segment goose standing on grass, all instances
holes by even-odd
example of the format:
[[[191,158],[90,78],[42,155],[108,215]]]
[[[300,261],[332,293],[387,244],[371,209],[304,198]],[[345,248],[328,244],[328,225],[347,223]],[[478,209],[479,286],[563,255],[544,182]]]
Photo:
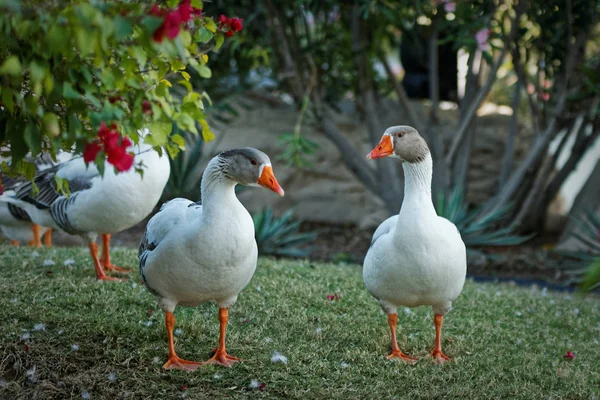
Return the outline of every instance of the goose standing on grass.
[[[395,126],[387,129],[377,147],[370,152],[367,158],[372,159],[390,156],[402,159],[405,178],[404,198],[399,215],[393,216],[384,221],[374,233],[371,245],[364,262],[363,277],[367,289],[379,302],[388,319],[392,340],[392,352],[387,358],[397,358],[409,363],[415,363],[417,359],[402,353],[397,345],[396,328],[398,317],[396,311],[399,306],[414,307],[429,305],[433,308],[436,333],[434,349],[431,354],[438,364],[450,359],[441,350],[441,332],[444,315],[451,309],[451,303],[461,294],[466,274],[466,250],[457,227],[446,219],[438,216],[433,205],[431,196],[432,160],[428,146],[417,130],[409,126]]]
[[[47,247],[51,247],[52,243],[52,229],[48,228],[32,223],[30,216],[25,210],[13,204],[4,202],[0,202],[0,230],[2,234],[11,240],[11,245],[17,246],[22,242],[27,243],[31,246],[36,247],[42,247],[41,237],[44,237],[44,243]],[[25,158],[35,165],[37,171],[43,171],[60,163],[72,159],[72,154],[67,152],[59,152],[56,156],[56,162],[49,155],[45,155],[35,158],[29,155]],[[15,194],[19,187],[26,182],[26,178],[14,178],[7,176],[1,176],[0,185],[2,189],[0,192],[10,196]],[[11,158],[1,160],[10,164]]]
[[[0,200],[19,206],[27,212],[34,223],[63,231],[69,234],[81,236],[88,244],[98,280],[121,280],[105,274],[105,270],[120,272],[128,271],[112,264],[110,260],[110,235],[127,229],[140,222],[150,214],[159,200],[170,174],[170,164],[166,155],[161,155],[148,144],[141,144],[128,148],[135,153],[134,165],[141,164],[144,172],[143,176],[132,168],[125,172],[116,173],[109,163],[102,177],[94,164],[86,164],[82,157],[78,157],[42,172],[35,177],[34,182],[40,192],[34,195],[32,182],[28,182],[19,187],[14,196],[2,195]],[[67,180],[71,194],[67,197],[57,189],[55,176]],[[98,258],[98,247],[96,240],[98,235],[102,236],[103,246],[101,259]]]
[[[255,239],[253,220],[248,212],[236,197],[234,189],[237,184],[265,187],[283,196],[284,192],[274,176],[269,157],[262,152],[253,148],[242,148],[222,152],[211,160],[204,171],[201,186],[201,205],[186,199],[178,198],[165,203],[157,214],[149,221],[139,249],[139,264],[142,281],[150,292],[156,296],[160,308],[164,311],[169,344],[169,357],[163,368],[168,369],[194,370],[203,364],[217,364],[229,367],[239,359],[226,353],[225,336],[228,319],[228,308],[236,302],[238,295],[249,282],[253,275],[257,264],[257,245]],[[177,305],[192,307],[214,299],[219,309],[220,335],[218,347],[213,357],[205,363],[184,360],[178,357],[174,349],[173,332],[175,322],[174,311]]]

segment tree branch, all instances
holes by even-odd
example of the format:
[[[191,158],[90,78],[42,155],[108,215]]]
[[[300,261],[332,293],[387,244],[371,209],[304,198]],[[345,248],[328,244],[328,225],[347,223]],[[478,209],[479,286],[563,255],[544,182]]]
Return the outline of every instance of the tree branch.
[[[508,178],[512,166],[514,155],[514,144],[518,128],[518,109],[520,104],[521,92],[521,82],[519,79],[515,85],[515,91],[512,103],[513,114],[511,118],[508,138],[506,143],[504,156],[502,161],[501,170],[499,181],[499,189],[503,186]]]
[[[392,70],[385,56],[384,52],[380,49],[378,52],[378,57],[384,68],[388,77],[388,79],[392,84],[395,92],[399,100],[400,105],[402,106],[409,120],[409,124],[421,132],[422,128],[421,120],[418,115],[415,109],[410,102],[407,94],[400,82],[396,80]]]

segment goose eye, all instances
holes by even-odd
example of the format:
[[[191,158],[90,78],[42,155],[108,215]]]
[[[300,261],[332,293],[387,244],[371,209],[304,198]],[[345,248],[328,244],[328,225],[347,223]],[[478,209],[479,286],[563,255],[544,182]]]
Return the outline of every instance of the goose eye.
[[[397,137],[399,137],[399,138],[404,136],[404,133],[403,132],[399,132],[398,134],[397,132]]]
[[[257,165],[257,161],[253,159],[249,161],[251,162],[250,163],[253,165]]]

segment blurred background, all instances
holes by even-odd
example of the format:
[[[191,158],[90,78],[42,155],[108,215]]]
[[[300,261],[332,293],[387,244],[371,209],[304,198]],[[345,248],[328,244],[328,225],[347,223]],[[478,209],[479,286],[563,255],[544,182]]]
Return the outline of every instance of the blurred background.
[[[339,263],[361,263],[373,232],[381,221],[399,211],[403,196],[402,164],[394,160],[366,161],[365,154],[376,145],[388,125],[412,125],[426,138],[434,158],[433,197],[438,213],[456,223],[468,248],[470,275],[542,280],[559,285],[577,284],[600,254],[600,112],[600,4],[597,0],[497,1],[398,1],[376,0],[336,1],[215,0],[203,4],[212,14],[236,15],[244,20],[244,28],[211,57],[212,78],[207,80],[192,72],[190,81],[195,90],[209,92],[213,103],[206,115],[216,139],[205,143],[200,136],[174,130],[185,137],[187,150],[172,158],[172,174],[162,200],[178,197],[200,199],[199,184],[205,164],[220,151],[234,147],[255,146],[269,154],[286,196],[282,199],[268,192],[239,187],[239,197],[254,216],[259,247],[264,254],[318,259]],[[146,222],[113,238],[118,245],[137,246]],[[186,89],[174,79],[171,93],[184,97]]]

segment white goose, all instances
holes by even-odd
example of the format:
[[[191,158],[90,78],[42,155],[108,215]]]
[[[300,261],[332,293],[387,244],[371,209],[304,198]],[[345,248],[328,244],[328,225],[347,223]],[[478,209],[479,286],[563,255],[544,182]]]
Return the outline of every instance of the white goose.
[[[73,235],[78,235],[87,241],[94,264],[96,275],[99,280],[119,280],[106,274],[104,269],[123,272],[128,271],[111,264],[109,251],[110,235],[129,228],[140,222],[150,214],[159,200],[170,174],[170,164],[166,155],[160,155],[147,144],[132,146],[135,154],[134,165],[143,162],[144,173],[143,177],[132,168],[126,172],[116,173],[109,163],[102,177],[94,164],[86,165],[82,157],[78,157],[42,172],[36,176],[34,181],[40,192],[33,195],[31,182],[21,185],[14,196],[2,195],[0,200],[17,205],[26,211],[34,223],[60,230]],[[71,195],[67,197],[57,191],[55,176],[68,180]],[[102,258],[98,259],[98,246],[95,239],[102,234],[103,244]]]
[[[215,299],[219,309],[220,333],[219,344],[214,356],[205,364],[217,364],[229,367],[238,359],[227,354],[225,344],[225,335],[228,318],[228,308],[236,302],[238,295],[252,278],[257,262],[257,248],[252,217],[236,197],[234,189],[237,184],[265,187],[283,196],[284,192],[274,176],[269,158],[266,154],[253,148],[242,148],[223,152],[212,159],[206,167],[201,184],[201,205],[180,197],[163,205],[160,211],[149,221],[139,249],[139,264],[142,280],[150,292],[156,296],[160,308],[164,311],[169,344],[169,356],[162,368],[192,370],[205,363],[184,360],[178,357],[174,349],[173,334],[175,319],[173,313],[177,305],[192,307]]]
[[[368,292],[376,298],[387,315],[392,337],[392,352],[387,358],[397,358],[411,364],[418,360],[402,353],[397,345],[396,326],[398,319],[396,311],[399,306],[414,307],[429,305],[433,308],[436,331],[435,345],[431,355],[439,364],[449,359],[441,350],[441,333],[443,317],[451,308],[451,303],[461,294],[466,274],[466,250],[457,227],[449,221],[437,215],[431,199],[432,160],[428,145],[415,129],[409,126],[395,126],[387,129],[378,145],[366,158],[370,159],[392,156],[402,159],[405,178],[404,198],[399,215],[390,217],[380,225],[374,234],[371,245],[364,262],[363,277]]]

